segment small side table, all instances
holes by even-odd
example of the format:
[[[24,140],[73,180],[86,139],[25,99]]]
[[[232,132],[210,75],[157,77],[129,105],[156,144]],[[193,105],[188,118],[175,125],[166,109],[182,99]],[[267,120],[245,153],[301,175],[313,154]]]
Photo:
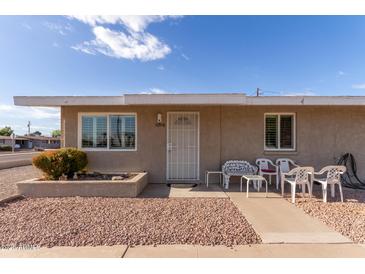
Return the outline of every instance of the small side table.
[[[222,171],[206,171],[205,179],[206,183],[206,187],[210,186],[209,185],[209,175],[212,174],[219,174],[219,184],[223,183],[222,182],[222,178],[223,174]]]
[[[249,195],[249,185],[250,181],[257,181],[258,184],[260,182],[258,181],[265,182],[266,184],[266,198],[268,195],[268,183],[266,179],[262,176],[258,175],[243,175],[241,178],[240,190],[242,193],[242,189],[243,179],[246,179],[247,183],[247,189],[246,196],[248,199]]]

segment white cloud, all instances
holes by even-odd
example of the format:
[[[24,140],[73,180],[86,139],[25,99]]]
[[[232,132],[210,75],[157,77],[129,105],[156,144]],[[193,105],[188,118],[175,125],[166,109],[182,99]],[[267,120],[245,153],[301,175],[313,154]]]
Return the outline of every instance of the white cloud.
[[[73,28],[69,23],[65,24],[59,24],[46,21],[46,22],[43,23],[43,25],[52,31],[54,31],[60,34],[61,35],[66,36],[69,32],[73,31]]]
[[[365,89],[365,83],[363,84],[353,84],[352,87],[354,89]]]
[[[93,27],[98,25],[113,24],[111,25],[119,24],[125,26],[129,31],[138,32],[142,32],[146,29],[148,25],[155,22],[159,22],[163,21],[168,18],[178,18],[178,16],[149,16],[127,15],[123,16],[109,15],[87,15],[85,16],[72,16],[69,18],[74,18]]]
[[[171,94],[175,92],[172,92],[167,91],[157,88],[151,88],[147,91],[143,92],[140,93],[143,94]]]
[[[14,117],[18,117],[22,116],[25,117],[29,117],[29,119],[51,119],[58,118],[60,117],[60,113],[58,108],[42,107],[25,107],[10,105],[4,104],[0,104],[0,110],[2,114],[2,116]]]
[[[181,55],[183,58],[184,59],[187,61],[191,60],[189,59],[191,58],[186,55],[187,54],[182,53]]]
[[[132,60],[136,59],[143,61],[149,61],[163,58],[171,52],[171,48],[158,38],[150,33],[146,32],[148,25],[155,22],[160,22],[165,20],[170,17],[177,18],[177,16],[72,16],[68,18],[76,19],[86,24],[90,25],[95,36],[95,39],[90,41],[85,41],[77,45],[71,47],[72,49],[94,55],[98,53],[115,58],[122,58]],[[110,25],[119,25],[125,28],[125,30],[120,31],[113,30]]]
[[[118,32],[101,26],[93,27],[93,32],[95,35],[96,39],[91,41],[87,41],[72,48],[87,53],[92,54],[101,53],[107,56],[118,58],[131,59],[129,60],[137,59],[144,61],[154,60],[163,58],[172,51],[167,45],[160,41],[154,36],[148,33],[138,33],[136,32],[129,34],[122,32]]]
[[[339,70],[337,73],[337,75],[338,77],[346,75],[347,74],[343,71]]]
[[[39,130],[45,134],[49,134],[52,130],[60,128],[60,113],[59,108],[37,107],[23,107],[11,105],[4,104],[0,104],[0,127],[6,126],[10,126],[15,130],[16,134],[23,134],[27,132],[27,123],[30,119],[31,123],[31,131]]]
[[[32,28],[29,24],[25,23],[22,23],[22,26],[28,30],[32,30]]]
[[[157,69],[162,71],[166,69],[165,68],[163,65],[159,65],[158,67],[157,65]]]
[[[96,51],[90,46],[89,48],[89,42],[86,41],[81,44],[73,46],[71,46],[71,48],[77,51],[78,51],[88,54],[92,55],[96,55]]]

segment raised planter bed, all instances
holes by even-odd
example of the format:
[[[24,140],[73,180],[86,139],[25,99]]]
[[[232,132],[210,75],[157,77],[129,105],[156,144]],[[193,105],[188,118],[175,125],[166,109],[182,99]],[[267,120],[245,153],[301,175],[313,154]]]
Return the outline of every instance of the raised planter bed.
[[[131,178],[120,180],[79,180],[57,181],[46,181],[38,179],[39,178],[24,181],[17,183],[18,193],[27,197],[72,197],[76,196],[87,197],[137,197],[142,191],[148,183],[148,174],[144,172],[140,173],[132,173]]]

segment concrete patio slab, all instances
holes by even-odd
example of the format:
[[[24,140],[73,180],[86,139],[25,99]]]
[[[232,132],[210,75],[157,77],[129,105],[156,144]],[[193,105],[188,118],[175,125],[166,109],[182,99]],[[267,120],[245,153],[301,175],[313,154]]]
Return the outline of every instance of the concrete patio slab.
[[[189,198],[187,197],[198,198],[227,198],[227,196],[217,184],[211,184],[208,189],[204,184],[197,185],[196,187],[191,187],[191,184],[184,185],[180,184],[173,184],[170,188],[165,184],[149,184],[140,195],[139,197],[148,198],[159,198],[178,197]]]
[[[173,185],[171,186],[170,197],[185,197],[204,198],[228,198],[227,196],[218,185],[214,185],[214,184],[211,185],[207,188],[205,184],[201,184],[195,187],[187,187],[179,185]]]
[[[270,192],[267,199],[264,193],[250,192],[250,198],[246,198],[246,192],[238,192],[238,186],[233,186],[230,190],[225,192],[242,213],[261,237],[264,243],[353,243],[350,239],[333,230],[320,221],[304,213],[301,209],[296,207],[288,202],[276,193]]]
[[[127,245],[119,245],[117,246],[98,246],[94,247],[90,246],[78,247],[69,247],[64,246],[48,248],[24,249],[0,249],[0,258],[121,258],[124,254],[127,249]]]

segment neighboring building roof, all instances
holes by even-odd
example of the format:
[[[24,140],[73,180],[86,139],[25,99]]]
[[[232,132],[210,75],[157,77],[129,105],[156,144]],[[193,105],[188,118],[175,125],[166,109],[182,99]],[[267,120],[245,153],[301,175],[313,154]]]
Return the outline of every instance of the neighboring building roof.
[[[15,139],[18,140],[52,140],[56,141],[60,140],[60,137],[42,136],[15,136]],[[12,137],[10,136],[0,136],[0,139],[3,140],[12,140]]]
[[[54,141],[60,140],[60,137],[44,136],[33,136],[25,135],[24,138],[30,140],[56,140]]]
[[[51,107],[89,105],[182,105],[186,104],[193,105],[320,105],[352,105],[365,106],[365,96],[247,96],[243,93],[217,93],[215,94],[127,94],[119,96],[14,96],[14,104],[21,106],[46,106]]]
[[[10,136],[0,136],[0,139],[3,140],[12,140],[12,137]],[[19,136],[15,136],[15,139],[18,140],[28,140],[26,138]]]

